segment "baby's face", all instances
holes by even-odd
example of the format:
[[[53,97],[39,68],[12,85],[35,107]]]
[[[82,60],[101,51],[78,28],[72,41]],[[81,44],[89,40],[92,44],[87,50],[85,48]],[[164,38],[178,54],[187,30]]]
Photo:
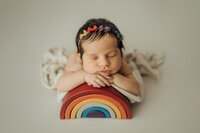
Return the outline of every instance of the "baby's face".
[[[87,41],[87,40],[82,43],[82,45],[84,52],[82,58],[83,67],[84,71],[90,73],[95,74],[99,73],[103,75],[103,76],[107,76],[118,72],[121,67],[122,60],[120,51],[118,47],[117,46],[117,40],[114,36],[107,34],[100,39],[92,42]]]

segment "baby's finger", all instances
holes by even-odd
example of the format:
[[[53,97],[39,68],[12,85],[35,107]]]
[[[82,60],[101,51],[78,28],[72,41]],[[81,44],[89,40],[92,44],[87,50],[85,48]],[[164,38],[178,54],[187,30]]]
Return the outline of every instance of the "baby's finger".
[[[97,82],[93,81],[92,83],[93,87],[101,88],[99,87],[101,87]]]
[[[113,84],[114,82],[114,80],[112,79],[108,81],[111,83],[109,84]]]
[[[111,84],[115,83],[114,82],[114,80],[113,76],[109,75],[111,76],[106,76],[106,78],[110,83]]]
[[[104,77],[103,76],[98,74],[97,77],[103,81],[106,85],[110,86],[110,84],[108,80]]]
[[[87,83],[89,85],[93,85],[91,83]]]
[[[104,87],[107,85],[100,79],[98,77],[95,81],[100,85]]]
[[[105,78],[109,80],[112,80],[114,78],[111,76],[106,76]]]

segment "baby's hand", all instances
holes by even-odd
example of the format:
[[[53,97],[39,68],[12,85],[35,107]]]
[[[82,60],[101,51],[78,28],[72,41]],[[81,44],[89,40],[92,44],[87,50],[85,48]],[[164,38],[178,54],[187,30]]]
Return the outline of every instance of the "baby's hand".
[[[99,74],[90,74],[85,72],[85,74],[84,78],[85,82],[89,85],[93,85],[93,87],[98,87],[96,88],[105,87],[106,85],[109,86],[113,83],[113,78],[110,76],[105,77]]]

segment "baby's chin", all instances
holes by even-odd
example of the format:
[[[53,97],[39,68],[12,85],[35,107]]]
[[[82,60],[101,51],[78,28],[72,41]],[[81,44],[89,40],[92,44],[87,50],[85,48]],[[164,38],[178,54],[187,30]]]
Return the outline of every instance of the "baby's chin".
[[[116,71],[118,70],[115,71],[111,71],[110,73],[105,73],[97,71],[87,71],[83,70],[86,72],[92,74],[100,74],[105,77],[108,76],[109,76],[118,72],[120,70]]]
[[[116,73],[117,73],[117,71],[115,72],[111,71],[113,72],[107,73],[103,73],[99,72],[99,74],[103,75],[104,77],[112,75]]]
[[[105,77],[111,75],[111,74],[99,73],[100,74]]]
[[[107,73],[96,72],[84,71],[90,74],[99,74],[105,77],[111,75],[113,74],[111,73],[109,73],[105,74]]]

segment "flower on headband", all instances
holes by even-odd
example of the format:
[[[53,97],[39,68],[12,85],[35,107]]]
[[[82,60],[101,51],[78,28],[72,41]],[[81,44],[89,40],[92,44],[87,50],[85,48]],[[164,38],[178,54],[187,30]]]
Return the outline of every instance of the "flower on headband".
[[[108,33],[108,32],[114,34],[119,40],[123,40],[123,36],[122,35],[119,31],[112,29],[108,26],[105,26],[105,27],[102,25],[99,26],[99,28],[95,25],[92,27],[94,28],[88,27],[87,31],[85,30],[82,31],[85,33],[80,34],[80,38],[81,40],[84,36],[88,36],[86,35],[92,31],[96,31],[99,30],[99,32],[103,32]]]
[[[120,33],[116,30],[111,29],[110,32],[116,35],[119,40],[123,40],[123,37],[121,33]]]
[[[85,30],[82,31],[85,33],[80,34],[80,39],[81,39],[89,33]]]
[[[104,31],[105,33],[109,32],[111,28],[109,26],[105,26]]]
[[[123,37],[121,33],[119,33],[118,32],[117,37],[119,40],[123,40]]]
[[[118,34],[120,33],[116,30],[112,30],[113,33],[117,35]]]
[[[105,26],[105,27],[102,25],[99,26],[99,31],[104,31],[106,33],[110,31],[112,29],[108,26]]]
[[[107,33],[111,31],[111,29],[109,26],[105,26],[105,27],[102,25],[99,26],[99,31],[105,31],[103,32]]]
[[[95,31],[99,30],[98,29],[98,28],[95,24],[93,28],[89,27],[88,28],[88,32]]]
[[[99,29],[100,32],[104,30],[104,28],[102,24],[101,26],[100,24]]]

